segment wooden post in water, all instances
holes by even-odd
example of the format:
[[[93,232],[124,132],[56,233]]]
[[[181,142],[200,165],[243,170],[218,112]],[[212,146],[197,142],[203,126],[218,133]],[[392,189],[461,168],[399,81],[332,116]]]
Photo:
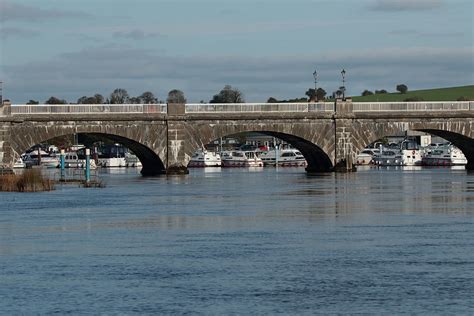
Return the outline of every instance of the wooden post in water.
[[[85,178],[86,183],[89,183],[90,181],[90,150],[91,149],[87,148],[85,150],[86,159],[85,174]]]
[[[65,151],[66,150],[62,149],[60,151],[60,181],[64,181],[65,179]]]

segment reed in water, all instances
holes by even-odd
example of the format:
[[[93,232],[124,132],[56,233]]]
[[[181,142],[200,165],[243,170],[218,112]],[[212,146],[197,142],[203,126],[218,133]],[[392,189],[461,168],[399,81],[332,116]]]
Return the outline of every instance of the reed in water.
[[[30,192],[49,191],[54,190],[54,181],[42,175],[41,171],[37,169],[26,169],[23,173],[19,174],[9,174],[0,176],[0,191],[15,192]]]

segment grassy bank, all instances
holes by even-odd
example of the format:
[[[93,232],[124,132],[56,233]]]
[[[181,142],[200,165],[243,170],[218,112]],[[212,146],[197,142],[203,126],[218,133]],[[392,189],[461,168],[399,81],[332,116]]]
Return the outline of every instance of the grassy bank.
[[[48,178],[43,176],[40,170],[36,169],[27,169],[21,174],[16,174],[0,175],[0,191],[15,192],[32,192],[49,191],[54,190],[54,181]]]
[[[357,96],[351,98],[355,102],[401,102],[408,98],[417,98],[423,101],[455,101],[462,97],[466,98],[470,100],[474,100],[474,85],[465,86],[446,88],[432,89],[408,91],[408,92],[404,94],[398,93],[377,94],[366,96]]]

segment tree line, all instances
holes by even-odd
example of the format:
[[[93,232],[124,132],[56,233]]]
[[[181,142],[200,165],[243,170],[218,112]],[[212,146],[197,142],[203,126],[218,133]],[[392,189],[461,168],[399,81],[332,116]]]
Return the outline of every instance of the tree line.
[[[152,92],[147,91],[136,97],[130,96],[126,90],[121,88],[117,88],[106,98],[100,94],[96,94],[92,96],[83,96],[79,98],[75,104],[155,104],[160,102],[158,100]],[[46,104],[69,104],[66,100],[52,96],[44,102]],[[26,104],[39,104],[39,102],[35,100],[31,100]]]
[[[377,94],[384,94],[389,93],[385,90],[383,89],[381,90],[375,90],[375,92],[373,92],[369,90],[364,90],[361,94],[361,96],[367,96]],[[408,92],[408,88],[407,85],[403,84],[399,84],[396,86],[396,90],[402,94],[406,94]]]
[[[164,102],[159,100],[152,92],[147,91],[138,96],[130,96],[126,90],[122,88],[117,88],[106,98],[100,94],[96,94],[92,96],[83,96],[79,98],[75,104],[155,104]],[[268,97],[267,103],[303,102],[324,101],[339,98],[345,94],[345,87],[341,86],[329,96],[323,88],[309,88],[305,93],[306,97],[302,97],[285,100],[279,100],[274,97]],[[213,96],[209,103],[245,103],[244,95],[240,90],[229,85],[225,85],[218,93]],[[168,103],[186,103],[187,101],[183,92],[177,89],[172,89],[168,94],[166,101]],[[66,100],[52,96],[44,102],[46,104],[69,104]],[[385,89],[373,91],[365,90],[360,95],[365,96],[376,94],[384,94],[388,93]],[[400,84],[396,86],[396,90],[403,94],[408,91],[408,87],[404,84]],[[40,104],[35,100],[31,100],[26,104]],[[205,103],[202,99],[199,103]]]

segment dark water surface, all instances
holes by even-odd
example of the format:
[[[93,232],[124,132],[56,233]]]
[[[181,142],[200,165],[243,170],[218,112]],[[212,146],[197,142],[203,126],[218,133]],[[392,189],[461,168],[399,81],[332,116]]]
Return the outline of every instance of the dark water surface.
[[[285,169],[204,171],[200,169],[185,177],[142,178],[135,170],[102,175],[108,186],[103,189],[83,189],[72,185],[58,186],[56,191],[45,193],[0,193],[0,314],[184,314],[312,314],[319,313],[474,314],[474,175],[461,170],[440,169],[392,170],[365,169],[352,174],[331,174],[309,177],[300,169]]]

